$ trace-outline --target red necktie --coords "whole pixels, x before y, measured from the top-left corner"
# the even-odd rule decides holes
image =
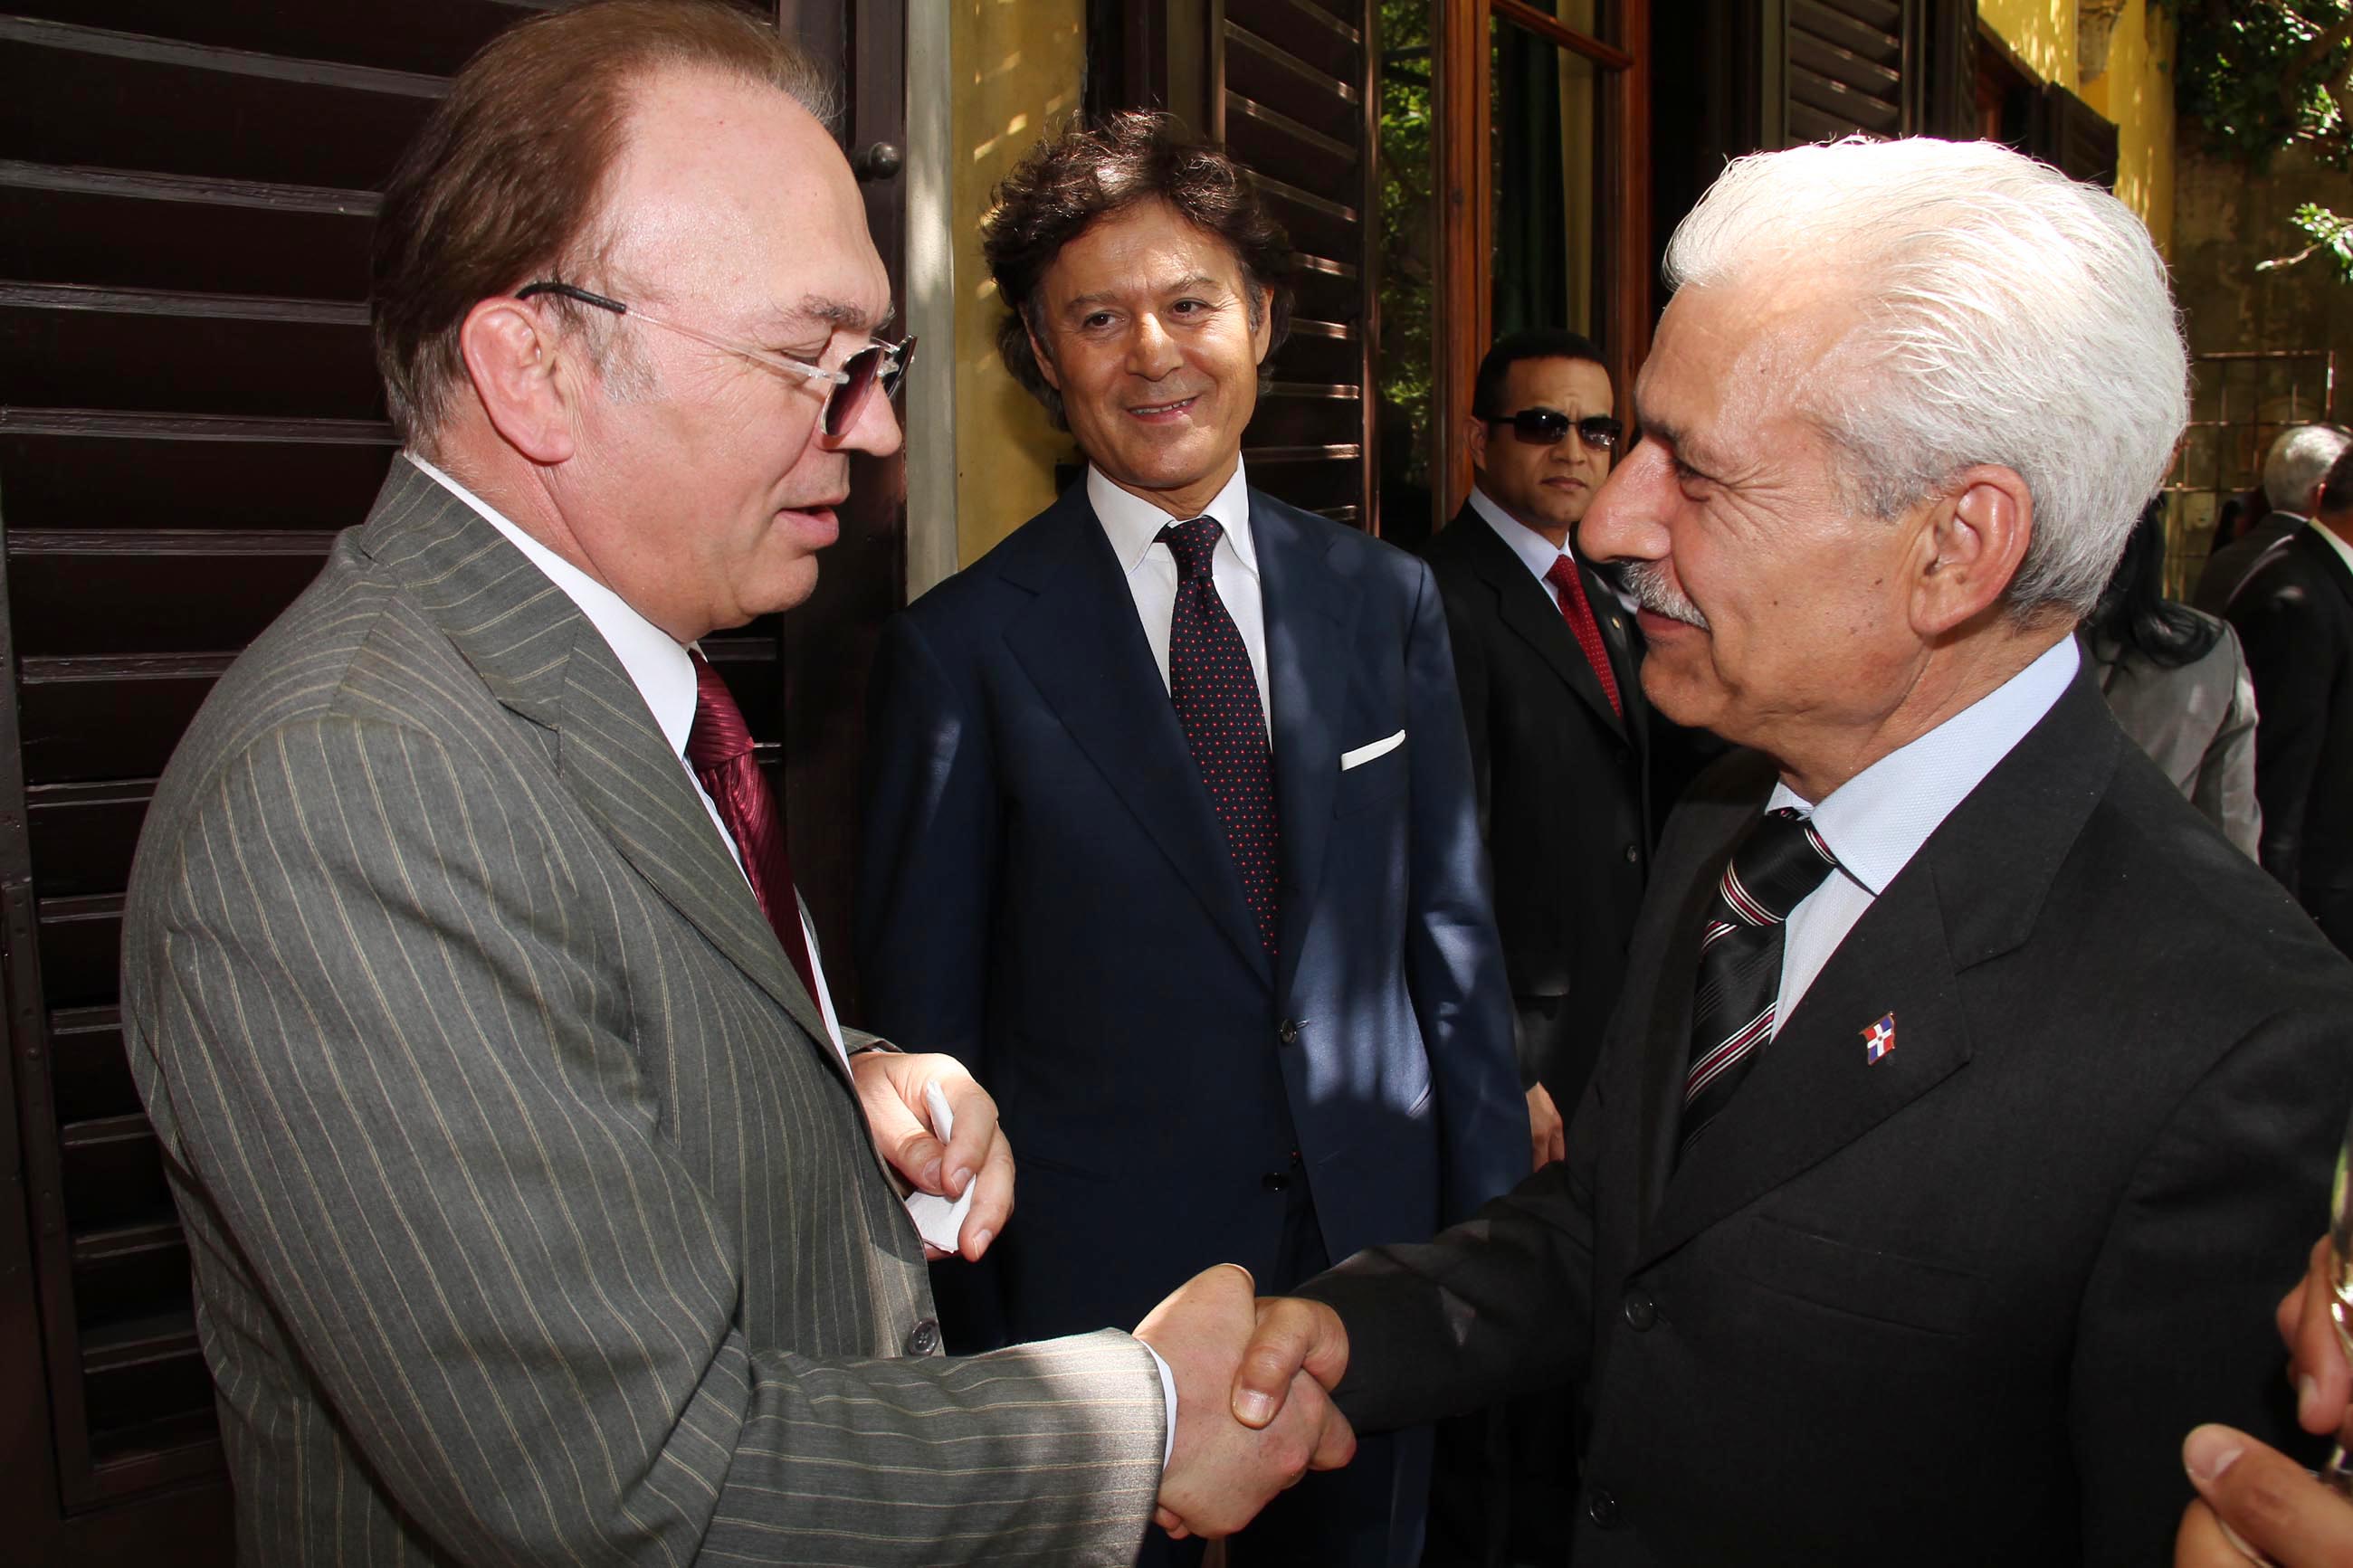
[[[782,821],[765,777],[754,759],[753,739],[741,711],[723,679],[699,651],[690,650],[697,679],[697,708],[686,747],[687,760],[736,846],[746,879],[780,943],[815,1003],[818,994],[812,961],[803,931]]]
[[[1558,591],[1561,613],[1593,669],[1614,712],[1622,718],[1622,702],[1601,634],[1583,584],[1581,574],[1571,556],[1556,555],[1545,578]]]
[[[1278,937],[1277,832],[1270,745],[1254,671],[1245,644],[1215,587],[1212,561],[1222,526],[1207,516],[1165,527],[1158,537],[1174,555],[1179,578],[1172,613],[1169,665],[1171,700],[1241,877],[1247,903],[1269,955],[1275,953]]]

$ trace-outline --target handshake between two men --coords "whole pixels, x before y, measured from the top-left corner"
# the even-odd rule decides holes
[[[1338,1468],[1356,1452],[1354,1432],[1328,1396],[1346,1368],[1347,1339],[1335,1313],[1289,1299],[1254,1300],[1251,1275],[1239,1265],[1222,1264],[1196,1276],[1154,1309],[1134,1332],[1166,1362],[1176,1383],[1176,1414],[1155,1521],[1174,1536],[1221,1537],[1243,1527],[1278,1493],[1297,1482],[1307,1471]]]

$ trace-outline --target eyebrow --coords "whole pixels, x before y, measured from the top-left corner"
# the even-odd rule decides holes
[[[1673,448],[1679,460],[1687,468],[1703,474],[1712,473],[1716,467],[1704,448],[1695,449],[1688,433],[1667,421],[1655,416],[1644,409],[1638,387],[1634,400],[1635,421],[1645,439],[1658,440]]]
[[[1168,283],[1147,286],[1155,292],[1172,293],[1202,287],[1223,288],[1225,284],[1210,275],[1198,272]],[[1073,311],[1099,305],[1116,302],[1122,290],[1101,290],[1074,297],[1065,303],[1066,311]]]
[[[780,313],[781,321],[820,322],[837,330],[874,333],[888,326],[895,316],[895,307],[887,304],[879,318],[871,316],[861,308],[845,301],[813,294],[804,297],[797,305]]]

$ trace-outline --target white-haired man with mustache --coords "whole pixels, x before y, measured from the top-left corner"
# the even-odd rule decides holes
[[[2210,1419],[2295,1444],[2270,1316],[2303,1259],[2353,1089],[2346,1037],[2353,974],[2277,889],[2181,800],[2110,720],[2073,641],[2184,422],[2186,364],[2161,263],[2140,224],[2112,196],[1993,144],[1915,142],[1800,148],[1735,163],[1675,234],[1667,268],[1677,288],[1633,395],[1641,433],[1583,521],[1587,553],[1628,563],[1649,646],[1642,687],[1662,711],[1747,747],[1703,775],[1666,830],[1635,938],[1627,990],[1568,1138],[1570,1155],[1431,1244],[1366,1251],[1262,1310],[1237,1411],[1261,1419],[1300,1357],[1348,1363],[1335,1400],[1360,1430],[1425,1418],[1540,1384],[1575,1387],[1581,1428],[1578,1566],[1695,1563],[2135,1563],[2161,1561],[2190,1492],[2179,1445]]]

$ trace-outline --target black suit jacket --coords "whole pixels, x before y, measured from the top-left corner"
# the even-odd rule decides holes
[[[2353,974],[2274,885],[2196,814],[2119,730],[2084,678],[1954,811],[1856,924],[1692,1158],[1672,1164],[1698,934],[1713,886],[1773,783],[1763,759],[1738,753],[1701,779],[1668,826],[1635,942],[1634,977],[1570,1136],[1570,1155],[1431,1245],[1365,1253],[1303,1289],[1341,1310],[1353,1350],[1339,1404],[1363,1427],[1422,1417],[1545,1382],[1580,1384],[1585,1437],[1578,1568],[1660,1563],[2152,1563],[2163,1562],[2189,1489],[2177,1453],[2195,1423],[2225,1420],[2297,1450],[2271,1313],[2325,1220],[2328,1178],[2353,1089]],[[1868,1062],[1862,1031],[1892,1012],[1896,1048]]]
[[[2257,692],[2256,788],[2263,816],[2260,858],[2342,951],[2353,952],[2353,570],[2316,528],[2301,527],[2242,585],[2228,616],[2239,633]]]
[[[1651,710],[1641,694],[1635,630],[1600,577],[1581,567],[1625,710],[1617,713],[1546,589],[1490,525],[1467,505],[1423,550],[1442,594],[1469,735],[1482,837],[1491,850],[1498,924],[1515,1012],[1523,1084],[1542,1080],[1566,1115],[1584,1090],[1619,993],[1655,835],[1649,793]]]
[[[2225,616],[2235,595],[2256,571],[2276,554],[2284,542],[2306,526],[2306,519],[2290,512],[2272,511],[2249,529],[2247,532],[2212,552],[2201,572],[2191,599],[2193,606],[2215,616]]]

